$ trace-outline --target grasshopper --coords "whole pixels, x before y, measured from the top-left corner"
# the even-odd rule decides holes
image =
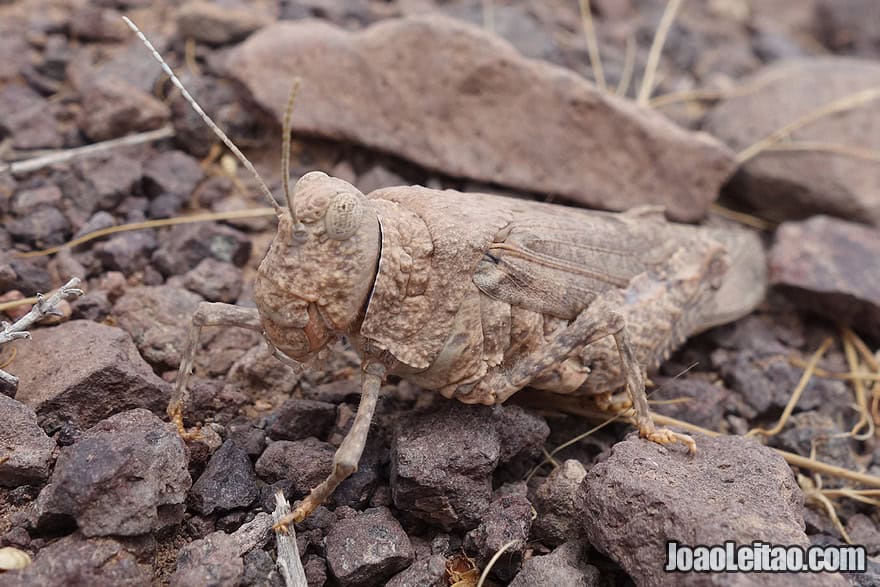
[[[286,207],[279,203],[249,161],[205,113],[140,31],[126,19],[189,103],[253,175],[278,216],[277,232],[255,278],[255,309],[219,303],[201,303],[196,311],[167,415],[185,435],[182,413],[188,398],[187,381],[203,326],[245,327],[262,333],[277,359],[298,368],[333,341],[346,336],[362,359],[362,396],[353,425],[336,452],[330,473],[279,525],[303,520],[357,469],[384,377],[395,375],[464,403],[499,404],[525,386],[563,394],[593,394],[609,399],[622,387],[628,392],[640,436],[662,444],[681,442],[693,451],[696,445],[689,436],[654,426],[645,394],[645,368],[653,367],[692,334],[747,314],[763,298],[765,270],[762,246],[754,234],[668,223],[658,208],[644,207],[621,213],[596,212],[498,196],[433,190],[417,186],[380,189],[366,195],[349,183],[319,171],[307,173],[289,190],[290,120],[296,82],[283,121],[282,178]]]

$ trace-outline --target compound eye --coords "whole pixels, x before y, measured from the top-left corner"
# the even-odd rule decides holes
[[[325,215],[325,227],[328,238],[336,240],[346,240],[356,232],[360,225],[363,212],[363,205],[360,199],[352,193],[342,192],[333,197]]]

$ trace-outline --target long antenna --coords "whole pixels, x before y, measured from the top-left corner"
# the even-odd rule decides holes
[[[129,18],[122,16],[124,21],[151,52],[162,68],[186,100],[209,127],[254,177],[257,181],[266,198],[275,209],[276,214],[280,214],[281,207],[253,165],[228,137],[203,110],[183,85],[170,67],[147,38]]]
[[[289,185],[290,150],[291,138],[291,125],[292,113],[296,96],[301,84],[301,78],[296,77],[293,82],[289,96],[283,120],[283,131],[282,160],[281,164],[283,192],[289,209],[294,226],[298,225],[293,199]]]

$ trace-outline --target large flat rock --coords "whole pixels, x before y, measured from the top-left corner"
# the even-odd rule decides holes
[[[767,150],[745,162],[727,191],[765,216],[778,220],[802,219],[815,214],[826,214],[880,226],[880,165],[869,158],[829,151],[837,147],[870,153],[880,149],[880,103],[877,99],[847,110],[823,117],[790,133],[788,148],[806,146],[805,150]],[[834,101],[880,85],[880,64],[856,59],[831,57],[789,61],[768,67],[740,82],[740,86],[754,88],[750,93],[723,101],[709,115],[704,128],[736,150],[741,151],[772,133]]]
[[[303,81],[293,118],[293,132],[352,142],[385,151],[443,173],[566,198],[593,207],[618,210],[649,203],[665,205],[671,217],[681,220],[699,220],[734,167],[732,154],[718,142],[705,135],[684,130],[654,111],[641,108],[629,101],[602,94],[591,83],[568,70],[520,55],[510,44],[476,27],[435,15],[386,20],[354,34],[315,19],[267,26],[231,52],[227,64],[229,73],[241,82],[257,103],[281,121],[293,79],[298,75]]]

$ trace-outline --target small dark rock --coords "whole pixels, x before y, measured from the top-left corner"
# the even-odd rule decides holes
[[[12,259],[9,263],[10,268],[13,270],[16,276],[16,280],[5,289],[17,289],[27,296],[48,292],[52,289],[52,284],[51,279],[47,270],[46,263],[39,259]]]
[[[190,498],[194,510],[207,516],[217,510],[226,510],[248,507],[258,496],[257,478],[247,453],[231,441],[227,440],[212,456],[205,470],[192,487]]]
[[[54,327],[35,330],[32,334],[32,340],[21,346],[15,362],[21,380],[17,399],[34,409],[42,426],[51,432],[68,420],[81,428],[86,428],[115,413],[135,407],[143,407],[163,414],[170,392],[170,386],[159,378],[142,359],[128,334],[120,329],[84,320],[76,320]],[[46,357],[61,357],[60,362]]]
[[[447,587],[446,560],[444,556],[436,554],[431,556],[417,560],[406,569],[393,577],[386,583],[384,587]]]
[[[326,438],[335,423],[336,415],[336,406],[330,403],[298,398],[290,398],[284,402],[278,410],[268,432],[270,437],[277,440],[299,440],[310,436],[318,438]]]
[[[170,218],[176,216],[186,203],[186,198],[177,194],[163,193],[150,200],[147,210],[147,216],[152,219],[157,219]]]
[[[814,411],[810,411],[792,415],[783,431],[772,438],[773,446],[802,455],[811,455],[815,449],[815,458],[819,461],[854,470],[858,469],[850,439],[831,418]],[[847,485],[843,479],[828,478],[823,481],[823,486],[830,488],[837,488]]]
[[[326,478],[330,472],[335,451],[334,446],[311,437],[297,441],[277,441],[269,444],[256,463],[255,468],[258,475],[271,483],[284,479],[291,481],[291,494],[301,498]]]
[[[303,399],[336,404],[340,404],[347,401],[356,401],[360,394],[360,382],[356,379],[340,379],[312,387],[303,390]]]
[[[276,566],[275,562],[265,550],[259,549],[254,549],[243,556],[244,573],[241,579],[240,587],[284,587],[285,583]]]
[[[151,257],[158,269],[166,276],[183,274],[196,266],[203,259],[210,257],[220,261],[229,262],[241,267],[249,258],[251,251],[251,241],[242,232],[227,226],[209,223],[197,223],[175,226],[161,237],[162,245]]]
[[[501,449],[499,464],[514,468],[513,477],[519,479],[524,477],[535,460],[540,457],[543,446],[550,434],[550,430],[544,418],[515,405],[504,405],[498,412],[495,423],[499,438]]]
[[[303,566],[305,574],[309,587],[323,587],[327,580],[327,566],[324,559],[314,555],[306,555]]]
[[[71,302],[72,316],[73,320],[82,319],[97,322],[101,322],[111,313],[112,307],[106,292],[100,291],[88,292]]]
[[[10,84],[0,90],[0,134],[9,134],[12,138],[12,146],[17,149],[25,150],[38,149],[56,149],[63,146],[63,141],[57,121],[51,113],[50,102],[23,84]]]
[[[108,585],[137,586],[150,585],[152,577],[152,571],[148,566],[139,564],[137,557],[126,549],[123,544],[115,540],[106,538],[97,538],[85,539],[77,534],[62,538],[41,549],[31,565],[20,571],[8,572],[2,575],[4,587],[64,587],[72,585]]]
[[[114,235],[105,241],[97,244],[93,247],[96,257],[101,263],[105,270],[120,271],[126,275],[130,275],[138,271],[142,271],[149,263],[150,254],[158,247],[158,241],[154,230],[138,230]]]
[[[83,113],[82,128],[84,134],[94,141],[101,141],[122,136],[126,134],[156,129],[170,120],[170,110],[165,104],[138,88],[116,77],[99,77],[86,86],[82,94]]]
[[[387,508],[377,508],[368,510],[353,517],[339,520],[331,529],[326,539],[326,555],[329,569],[342,587],[364,587],[381,583],[397,572],[407,567],[413,560],[413,550],[409,538],[400,525]]]
[[[187,290],[166,286],[142,286],[128,289],[116,302],[113,309],[118,325],[129,333],[143,356],[150,363],[169,369],[176,369],[184,351],[193,314],[202,300],[200,296]]]
[[[533,557],[525,561],[522,569],[508,586],[513,587],[531,587],[540,585],[574,587],[597,587],[601,584],[599,569],[587,563],[586,546],[583,542],[571,541],[559,546],[549,555]]]
[[[174,426],[163,422],[147,410],[135,409],[112,416],[86,431],[78,442],[62,450],[49,483],[40,495],[38,505],[40,526],[50,527],[58,523],[58,517],[72,517],[85,536],[121,535],[132,536],[154,531],[181,522],[184,511],[183,502],[192,483],[187,467],[185,448]]]
[[[568,459],[559,467],[553,470],[536,491],[533,501],[537,516],[532,527],[532,531],[536,538],[549,546],[557,546],[580,534],[580,513],[582,506],[579,495],[579,487],[587,472],[578,460]]]
[[[259,427],[249,420],[242,419],[228,423],[226,437],[244,450],[250,457],[257,457],[263,452],[266,442],[266,434],[265,430]]]
[[[177,12],[177,24],[180,34],[185,38],[193,38],[198,41],[212,45],[222,45],[240,41],[260,28],[271,22],[270,18],[251,7],[231,7],[214,4],[199,0],[186,2]]]
[[[206,537],[187,544],[180,552],[177,559],[177,568],[170,578],[170,586],[175,587],[187,587],[197,585],[209,585],[219,587],[237,587],[244,574],[244,564],[239,552],[239,544],[234,537],[223,532],[214,532]]]
[[[486,426],[492,417],[492,410],[481,406],[466,406],[451,400],[432,412],[404,417],[395,428],[391,457],[391,486],[395,505],[421,519],[448,529],[469,529],[475,527],[489,504],[492,492],[491,475],[498,463],[501,452],[498,434],[494,426]]]
[[[0,393],[0,485],[10,487],[31,483],[45,482],[48,478],[55,444],[38,425],[36,415],[31,408]]]
[[[5,228],[16,240],[41,248],[63,244],[67,239],[71,231],[70,223],[67,219],[57,208],[47,207],[42,207],[21,218],[14,219],[6,223]]]
[[[96,210],[110,210],[115,208],[127,197],[133,194],[141,179],[143,171],[140,160],[118,153],[109,153],[83,158],[75,163],[75,170],[86,186],[77,200],[77,206],[85,213],[90,215]]]
[[[164,151],[154,155],[145,162],[143,171],[145,192],[148,197],[156,197],[162,194],[171,194],[188,199],[205,175],[197,160],[191,156],[181,151]]]
[[[655,400],[668,400],[688,397],[688,401],[669,403],[659,403],[651,408],[658,413],[675,418],[682,419],[699,426],[713,430],[717,430],[723,419],[727,409],[731,391],[723,387],[698,378],[678,379],[671,379],[659,378],[654,380],[658,387],[651,397]]]
[[[120,41],[126,40],[131,34],[128,28],[122,20],[120,14],[115,10],[92,4],[85,4],[71,13],[69,24],[70,35],[75,38],[93,42]]]
[[[855,514],[848,519],[846,525],[846,530],[854,544],[859,544],[864,545],[869,556],[876,556],[880,550],[880,530],[875,522],[869,516],[862,514]]]
[[[53,207],[57,208],[61,203],[62,193],[58,186],[50,183],[30,189],[21,190],[16,192],[12,199],[11,206],[11,212],[17,216],[22,216],[28,214],[41,207]]]
[[[217,260],[209,257],[204,259],[194,268],[184,275],[184,285],[189,289],[201,295],[208,301],[216,302],[235,303],[242,291],[243,277],[242,270],[230,263]]]
[[[870,227],[825,216],[816,216],[804,222],[786,222],[777,229],[776,241],[769,255],[770,283],[781,290],[801,307],[838,322],[849,324],[856,329],[876,337],[880,337],[880,265],[876,261],[877,252],[880,248],[880,229]]]
[[[465,545],[468,550],[476,553],[480,566],[484,567],[495,554],[511,541],[515,541],[514,546],[508,546],[490,573],[502,581],[510,581],[519,570],[526,547],[531,526],[532,508],[528,500],[522,495],[509,495],[493,501],[483,516],[479,526],[465,535]]]

